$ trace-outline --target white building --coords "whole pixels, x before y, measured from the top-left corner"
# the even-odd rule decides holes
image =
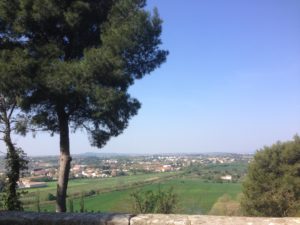
[[[18,181],[18,186],[20,189],[25,188],[34,188],[47,187],[47,186],[46,182],[40,182],[24,181],[20,181],[19,183]]]
[[[231,181],[232,180],[232,176],[230,175],[224,175],[226,176],[221,176],[221,179],[224,180]]]

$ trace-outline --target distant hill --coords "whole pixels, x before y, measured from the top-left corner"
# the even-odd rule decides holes
[[[77,154],[74,156],[87,157],[109,157],[124,156],[132,156],[132,154],[120,153],[107,153],[99,152],[101,153],[97,152],[84,152],[86,153]]]

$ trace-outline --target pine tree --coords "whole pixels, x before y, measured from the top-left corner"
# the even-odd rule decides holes
[[[69,130],[85,129],[88,133],[91,145],[101,148],[113,136],[119,135],[127,127],[129,119],[136,114],[141,104],[128,94],[128,88],[138,79],[151,72],[165,61],[168,52],[160,49],[161,22],[156,9],[152,15],[144,9],[146,0],[39,0],[3,0],[0,5],[0,42],[3,48],[15,53],[21,47],[22,53],[19,57],[24,58],[23,62],[29,62],[28,72],[24,76],[30,80],[29,85],[22,95],[22,109],[30,115],[35,126],[49,131],[53,134],[57,133],[60,137],[60,164],[57,191],[57,199],[56,212],[66,212],[66,197],[71,159],[69,141]],[[7,70],[1,70],[0,76],[5,76]]]
[[[279,142],[269,147],[265,147],[256,153],[252,162],[250,163],[246,179],[243,184],[243,196],[241,205],[246,215],[259,216],[270,216],[274,217],[291,216],[296,216],[299,211],[300,203],[300,137],[296,135],[293,141],[283,142],[284,143]]]

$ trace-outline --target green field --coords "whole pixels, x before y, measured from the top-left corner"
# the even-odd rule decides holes
[[[78,198],[83,193],[89,192],[93,190],[98,194],[108,193],[113,191],[131,189],[135,187],[142,187],[145,185],[150,184],[177,177],[180,173],[173,173],[164,173],[146,174],[131,176],[115,177],[111,178],[93,179],[75,179],[69,181],[68,190],[68,196]],[[47,201],[47,197],[49,193],[55,195],[56,193],[56,182],[47,182],[48,187],[41,188],[25,189],[28,193],[22,198],[26,208],[32,208],[30,205],[36,201],[36,196],[38,195],[42,204],[43,204]]]
[[[136,189],[141,188],[145,190],[152,189],[157,189],[159,185],[164,189],[171,187],[173,187],[175,193],[177,193],[179,200],[178,208],[176,213],[191,214],[207,214],[218,198],[225,194],[227,194],[236,200],[238,194],[241,192],[241,185],[238,183],[207,183],[200,179],[192,178],[183,176],[179,177],[174,174],[161,173],[163,174],[151,174],[134,176],[120,177],[104,179],[91,179],[71,180],[69,186],[68,194],[75,194],[84,191],[88,191],[92,189],[99,191],[95,195],[84,198],[85,209],[89,211],[114,212],[132,212],[130,197],[130,194]],[[47,188],[39,189],[41,204],[41,210],[54,211],[55,207],[55,202],[45,202],[43,198],[49,193],[55,193],[55,183],[51,182]],[[74,210],[79,212],[79,197],[74,197]],[[26,208],[29,210],[35,210],[36,208],[35,203]],[[35,195],[38,189],[33,189],[29,192]],[[101,189],[104,192],[99,192]]]

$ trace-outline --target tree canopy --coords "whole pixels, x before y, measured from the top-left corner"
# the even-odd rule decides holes
[[[300,140],[299,136],[295,136],[293,141],[283,142],[279,142],[269,147],[265,147],[256,153],[252,162],[250,163],[246,180],[243,184],[243,191],[244,197],[242,200],[242,206],[246,214],[256,216],[271,216],[275,217],[280,216],[295,216],[299,212],[300,206]]]
[[[127,91],[134,81],[151,72],[165,61],[168,52],[160,49],[161,41],[162,22],[156,10],[152,13],[145,10],[146,0],[140,0],[2,0],[0,6],[0,25],[1,61],[6,62],[14,68],[19,68],[19,64],[16,60],[20,60],[26,71],[14,81],[20,84],[10,86],[13,91],[18,85],[23,87],[20,97],[20,108],[30,116],[32,124],[40,128],[60,135],[60,173],[58,182],[57,203],[57,211],[65,211],[65,200],[71,159],[69,148],[69,127],[74,131],[79,128],[88,131],[90,141],[93,146],[102,147],[113,136],[117,136],[127,127],[129,119],[136,114],[141,105],[137,99],[131,97]],[[4,67],[0,71],[0,78],[5,78],[5,87],[11,84],[12,77],[9,72],[9,68]]]
[[[1,18],[7,29],[1,34],[15,44],[18,43],[37,65],[31,73],[31,81],[34,85],[27,94],[23,105],[24,109],[34,111],[34,122],[38,125],[44,127],[53,132],[59,132],[57,114],[58,110],[66,112],[69,122],[73,129],[86,128],[89,133],[92,144],[101,148],[111,136],[116,136],[126,127],[128,118],[136,114],[140,104],[136,99],[131,98],[126,91],[136,78],[141,78],[152,71],[166,59],[167,51],[157,49],[160,44],[161,22],[156,11],[153,16],[143,10],[146,1],[138,0],[126,0],[114,1],[110,0],[86,1],[40,1],[23,0],[19,1],[4,1],[1,8]],[[13,53],[19,54],[15,47]],[[12,58],[13,62],[21,57]]]

